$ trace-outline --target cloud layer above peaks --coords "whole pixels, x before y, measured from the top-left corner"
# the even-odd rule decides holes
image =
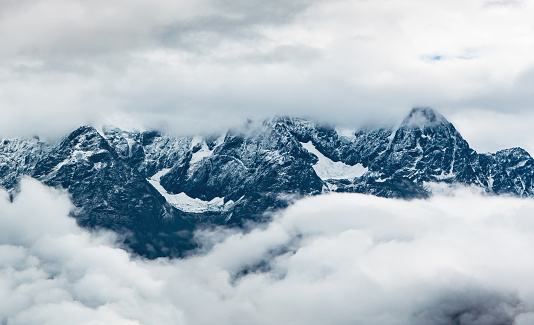
[[[531,276],[534,271],[531,253],[534,248],[534,222],[531,216],[534,201],[500,197],[494,198],[484,197],[467,189],[460,189],[453,194],[420,201],[401,201],[354,194],[334,194],[304,199],[285,211],[267,226],[245,234],[226,230],[199,233],[197,237],[211,247],[186,259],[150,261],[131,257],[124,251],[114,246],[114,237],[108,233],[91,234],[77,227],[73,219],[66,217],[71,206],[66,195],[50,190],[32,179],[22,181],[22,193],[11,204],[5,192],[0,203],[0,323],[5,324],[253,324],[364,324],[530,324],[534,319],[534,283]]]
[[[113,123],[130,127],[166,128],[176,133],[192,133],[223,129],[240,123],[245,119],[279,114],[306,115],[328,122],[357,126],[367,123],[394,123],[400,121],[412,106],[432,106],[458,121],[470,120],[464,130],[476,134],[484,131],[478,125],[491,125],[493,132],[475,137],[475,149],[498,150],[493,144],[497,138],[507,147],[530,145],[520,137],[533,136],[528,129],[506,126],[534,120],[534,115],[530,113],[534,80],[533,4],[528,1],[440,0],[378,1],[312,0],[260,1],[253,0],[141,1],[24,0],[0,3],[0,85],[0,110],[3,114],[0,124],[1,135],[38,134],[61,136],[84,123]]]

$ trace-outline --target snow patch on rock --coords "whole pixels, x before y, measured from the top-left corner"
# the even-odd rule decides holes
[[[361,164],[357,164],[353,166],[346,164],[342,162],[335,162],[325,156],[318,150],[314,146],[310,140],[309,142],[300,144],[311,153],[318,157],[318,161],[313,167],[316,173],[320,178],[324,180],[331,179],[352,179],[358,177],[360,177],[366,173],[369,170]]]
[[[167,173],[171,169],[163,169],[147,180],[167,201],[170,204],[182,211],[195,213],[227,211],[234,203],[233,201],[224,202],[224,198],[218,197],[215,198],[210,201],[206,201],[196,198],[190,198],[186,193],[171,194],[166,191],[160,183],[161,177]]]
[[[200,136],[194,136],[191,141],[191,150],[200,144],[200,149],[194,153],[192,155],[190,162],[190,168],[188,171],[188,176],[191,176],[194,171],[202,160],[209,157],[213,154],[214,150],[224,142],[225,134],[224,134],[215,141],[215,145],[211,150],[206,141],[207,140]]]

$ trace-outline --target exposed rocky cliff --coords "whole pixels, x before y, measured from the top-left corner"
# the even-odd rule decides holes
[[[135,132],[106,127],[100,132],[87,125],[75,130],[56,146],[33,139],[3,139],[0,143],[0,185],[15,194],[18,181],[23,174],[33,177],[48,185],[67,189],[75,206],[73,215],[83,227],[112,229],[121,235],[125,244],[138,253],[149,257],[166,256],[179,256],[193,245],[191,232],[198,227],[217,225],[242,226],[249,222],[260,222],[269,219],[269,213],[286,207],[296,198],[333,191],[362,193],[395,198],[424,198],[430,195],[429,182],[480,186],[489,194],[505,194],[527,197],[534,196],[534,162],[531,156],[521,148],[506,149],[493,154],[478,154],[444,117],[431,108],[414,108],[397,128],[364,128],[348,133],[301,118],[280,117],[258,123],[248,122],[244,126],[213,137],[175,137],[155,131]]]

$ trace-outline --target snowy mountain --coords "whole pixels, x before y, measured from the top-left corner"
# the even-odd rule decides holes
[[[286,207],[297,198],[329,192],[354,192],[394,198],[424,198],[431,195],[431,183],[463,184],[481,187],[489,194],[506,194],[524,197],[534,197],[534,161],[528,153],[520,148],[506,149],[493,154],[477,154],[449,121],[431,108],[414,108],[397,128],[361,129],[349,132],[325,126],[303,118],[280,117],[260,122],[247,122],[244,126],[213,137],[175,137],[155,131],[134,132],[107,127],[99,131],[89,126],[79,127],[56,146],[34,139],[3,139],[0,143],[0,185],[16,196],[18,181],[23,174],[33,177],[48,185],[66,189],[71,195],[75,208],[71,213],[83,227],[112,229],[121,235],[126,246],[135,252],[149,257],[180,256],[195,245],[192,241],[192,231],[197,228],[216,225],[243,226],[251,222],[261,222],[270,219],[270,213]]]

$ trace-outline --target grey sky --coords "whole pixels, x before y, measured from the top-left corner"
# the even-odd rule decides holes
[[[328,0],[246,1],[242,0],[142,1],[25,0],[0,2],[0,112],[0,134],[4,136],[42,134],[54,137],[61,136],[81,124],[109,122],[130,127],[164,127],[177,134],[222,129],[240,123],[247,117],[258,118],[275,114],[305,115],[328,122],[355,127],[363,123],[397,123],[415,105],[433,106],[453,122],[474,148],[480,151],[492,151],[511,146],[521,146],[534,153],[534,134],[532,109],[534,78],[534,3],[527,1],[462,1],[458,0],[356,1]]]

